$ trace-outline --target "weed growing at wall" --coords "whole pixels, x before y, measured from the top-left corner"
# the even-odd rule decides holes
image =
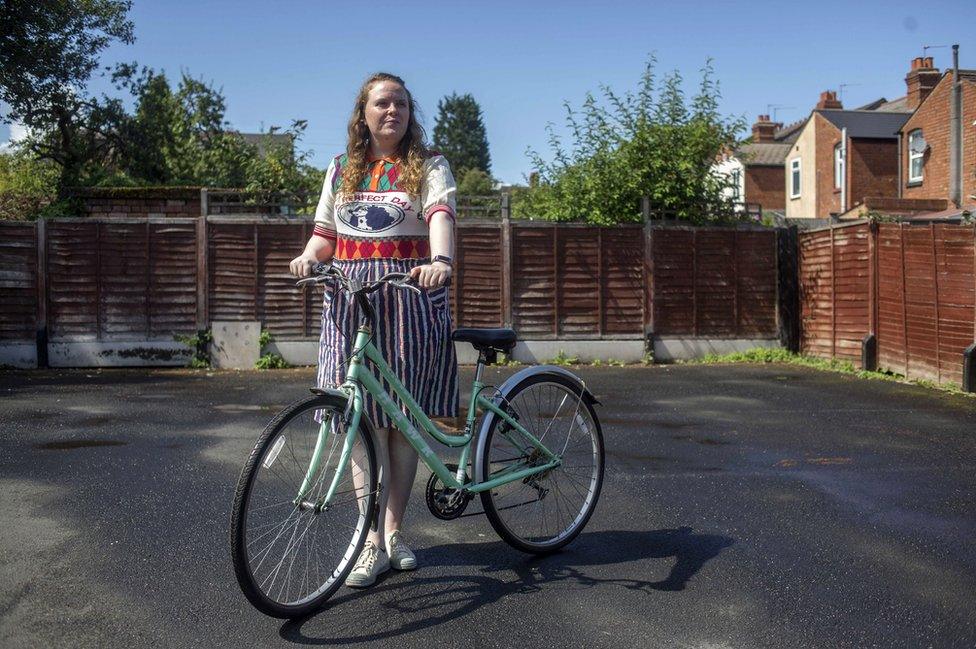
[[[196,331],[198,332],[191,336],[178,334],[174,336],[174,340],[183,344],[189,347],[194,351],[193,355],[187,367],[198,369],[206,369],[211,367],[210,344],[213,338],[210,329]]]
[[[270,369],[281,369],[289,367],[288,363],[285,361],[281,355],[268,351],[264,349],[273,342],[274,338],[270,331],[263,329],[259,335],[259,347],[261,354],[255,365],[255,369],[259,369],[263,370]]]

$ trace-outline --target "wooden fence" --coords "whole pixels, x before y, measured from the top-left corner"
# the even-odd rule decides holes
[[[0,245],[0,299],[5,304],[0,322],[0,341],[40,342],[171,340],[175,334],[190,334],[220,320],[257,320],[280,341],[317,339],[321,320],[321,289],[296,290],[287,265],[312,233],[310,220],[283,216],[213,215],[199,218],[68,218],[29,223],[4,223]],[[453,308],[457,326],[513,326],[523,339],[645,339],[650,335],[720,338],[775,338],[777,334],[776,231],[766,229],[704,228],[664,225],[607,227],[505,220],[461,220],[457,227],[457,264]]]
[[[927,224],[860,224],[807,232],[800,234],[801,350],[820,357],[847,359],[860,364],[863,342],[870,334],[876,338],[878,366],[910,377],[959,384],[963,378],[964,351],[976,340],[976,227],[931,222]]]

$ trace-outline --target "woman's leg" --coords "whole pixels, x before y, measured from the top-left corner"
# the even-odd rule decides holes
[[[386,534],[383,538],[384,543],[392,534],[400,529],[413,485],[417,469],[418,456],[414,448],[410,445],[405,436],[395,429],[388,429],[387,444],[389,462],[388,499],[386,503],[385,514],[382,528]]]
[[[374,437],[377,462],[383,481],[379,495],[378,509],[379,513],[376,531],[370,530],[366,540],[373,542],[379,549],[385,549],[386,536],[384,530],[385,512],[388,506],[388,499],[391,491],[390,484],[390,465],[388,448],[390,428],[377,428]]]

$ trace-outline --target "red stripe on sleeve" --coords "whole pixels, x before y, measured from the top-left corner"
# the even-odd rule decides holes
[[[441,211],[446,212],[452,222],[456,222],[456,217],[454,209],[450,205],[444,204],[435,204],[428,209],[425,214],[425,220],[429,225],[429,222],[434,213]]]

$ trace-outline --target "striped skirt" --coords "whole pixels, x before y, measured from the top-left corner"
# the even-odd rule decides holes
[[[369,296],[376,313],[373,342],[398,378],[429,417],[455,417],[458,409],[458,371],[454,344],[451,339],[452,325],[447,287],[421,293],[385,286]],[[343,292],[326,284],[318,363],[317,383],[319,387],[335,387],[344,382],[358,322],[358,307]],[[348,276],[367,281],[375,280],[390,272],[404,272],[429,261],[417,259],[360,259],[333,261]],[[369,394],[364,394],[364,413],[376,428],[391,427],[391,420]],[[405,414],[410,414],[373,366],[374,373]]]

